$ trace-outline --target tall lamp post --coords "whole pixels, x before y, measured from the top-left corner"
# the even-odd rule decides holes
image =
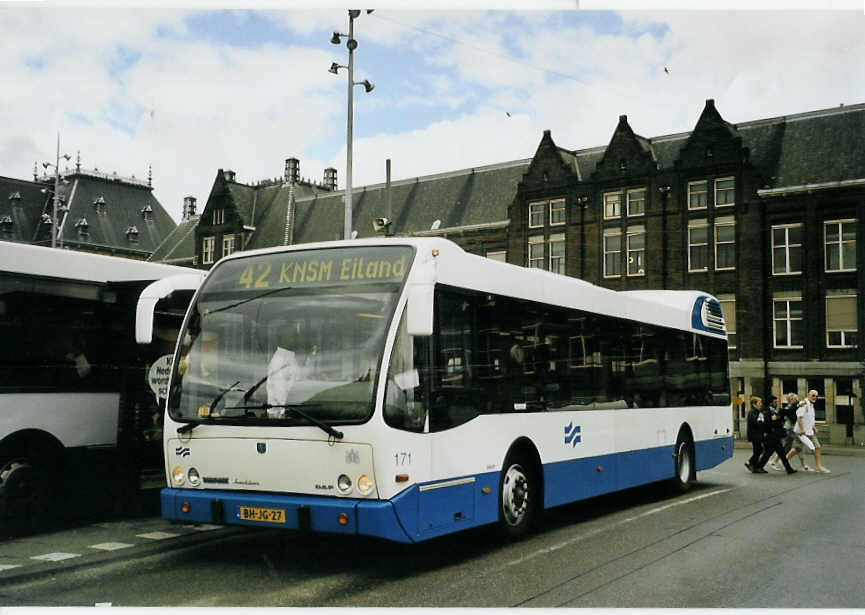
[[[349,29],[348,34],[334,32],[330,42],[336,45],[340,44],[342,37],[347,37],[348,59],[348,65],[344,66],[334,62],[328,71],[337,75],[340,68],[348,68],[347,107],[347,131],[346,143],[347,147],[346,170],[345,211],[344,224],[344,239],[350,239],[352,230],[352,155],[353,133],[353,86],[362,85],[367,93],[373,90],[374,84],[367,80],[360,82],[354,82],[353,78],[354,62],[353,54],[358,45],[353,35],[354,21],[362,12],[356,9],[352,9],[347,11],[349,16]],[[367,9],[367,14],[371,13],[373,9]]]
[[[52,218],[51,245],[52,249],[56,247],[58,234],[58,213],[60,197],[59,188],[61,180],[59,162],[61,157],[60,150],[60,137],[58,132],[57,139],[56,154],[55,163],[45,162],[41,164],[46,171],[49,166],[54,166],[54,184]],[[72,157],[68,154],[63,154],[63,158],[68,161]],[[47,192],[44,188],[42,192]]]

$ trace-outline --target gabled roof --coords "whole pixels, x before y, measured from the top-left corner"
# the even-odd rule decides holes
[[[134,182],[79,170],[64,177],[66,181],[60,185],[60,194],[68,211],[58,211],[58,226],[64,247],[93,251],[126,254],[141,257],[147,257],[177,225],[153,195],[151,186],[143,182]],[[53,212],[52,195],[55,183],[49,178],[31,181],[0,177],[0,219],[9,216],[13,223],[0,228],[0,240],[30,243],[51,244],[50,224],[42,223],[43,214],[50,217]],[[100,198],[105,202],[105,214],[97,213],[93,202]],[[131,241],[126,231],[132,227],[137,229],[137,241]],[[19,194],[21,199],[9,200],[10,194]],[[86,227],[78,222],[86,218]],[[86,233],[79,232],[86,228]]]

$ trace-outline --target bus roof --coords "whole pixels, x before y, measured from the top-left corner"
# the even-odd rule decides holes
[[[412,245],[418,250],[419,262],[435,262],[435,280],[439,283],[565,307],[683,330],[725,336],[723,321],[720,327],[695,326],[695,320],[707,299],[717,302],[709,293],[698,291],[613,291],[573,277],[496,261],[468,253],[452,241],[443,238],[411,237],[395,237],[312,243],[237,253],[225,258],[231,259],[258,254],[271,254],[275,252],[352,246]]]
[[[101,283],[155,280],[178,274],[186,274],[198,272],[193,269],[84,252],[0,241],[0,271],[64,279],[71,279]]]

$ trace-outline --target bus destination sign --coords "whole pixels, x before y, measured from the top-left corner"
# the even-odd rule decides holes
[[[220,268],[217,285],[226,290],[264,290],[289,286],[305,286],[323,284],[353,284],[375,282],[399,282],[404,279],[411,261],[412,248],[405,246],[387,246],[383,247],[346,248],[300,251],[272,254],[226,262]]]

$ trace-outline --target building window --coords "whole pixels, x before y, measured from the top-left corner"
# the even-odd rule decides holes
[[[493,260],[500,262],[507,262],[507,252],[503,250],[499,251],[489,251],[486,253],[486,257]]]
[[[622,260],[621,256],[622,246],[622,241],[621,232],[617,230],[606,231],[604,238],[604,277],[619,277],[622,273]]]
[[[856,237],[855,230],[855,220],[839,220],[824,222],[825,252],[825,266],[827,272],[855,270]]]
[[[227,256],[231,254],[235,251],[235,235],[232,234],[228,235],[224,235],[222,242],[222,256]]]
[[[720,218],[716,219],[715,228],[715,266],[716,270],[730,270],[735,268],[735,221],[731,216],[730,218]]]
[[[724,317],[727,332],[728,348],[733,349],[737,348],[735,297],[725,297],[719,296],[718,298],[722,309],[722,313]]]
[[[544,217],[545,203],[533,203],[529,205],[529,228],[534,228],[543,227],[544,223]]]
[[[801,274],[802,270],[802,244],[803,226],[800,222],[795,224],[777,225],[772,226],[772,259],[773,275]]]
[[[557,199],[555,200],[551,200],[549,205],[550,209],[550,225],[555,225],[564,224],[566,221],[565,199]]]
[[[225,210],[221,208],[219,209],[214,209],[212,213],[212,224],[214,225],[223,224],[225,219]]]
[[[627,259],[627,276],[641,276],[645,275],[645,254],[646,236],[645,229],[641,227],[635,227],[628,230],[626,239]]]
[[[803,311],[801,298],[774,298],[773,303],[774,348],[802,348],[804,336]]]
[[[105,214],[106,200],[105,202],[104,196],[100,196],[95,199],[93,203],[95,210],[96,214]]]
[[[610,193],[604,194],[604,218],[607,219],[618,218],[621,216],[622,192],[617,192],[615,193]]]
[[[544,269],[544,240],[543,236],[534,236],[529,238],[528,243],[528,264],[529,268],[533,268]]]
[[[857,346],[857,322],[856,295],[854,291],[849,291],[848,293],[826,296],[826,305],[827,348],[851,348]]]
[[[144,221],[148,222],[152,221],[153,215],[153,211],[151,205],[147,205],[140,210]]]
[[[214,262],[214,258],[215,238],[212,236],[208,237],[204,237],[202,241],[202,264],[211,264]]]
[[[646,198],[646,190],[642,188],[640,189],[629,190],[627,194],[627,212],[628,216],[641,216],[645,214]]]
[[[715,181],[715,207],[728,206],[733,206],[735,203],[735,179],[731,177],[729,178],[720,178]]]
[[[565,275],[565,235],[563,234],[550,235],[549,242],[549,270],[552,272]]]
[[[688,208],[692,210],[695,209],[705,209],[707,206],[707,180],[701,180],[688,183]]]
[[[708,271],[708,256],[709,252],[708,243],[709,236],[708,229],[708,225],[706,220],[693,220],[689,222],[688,235],[688,270],[692,272],[703,271]]]

